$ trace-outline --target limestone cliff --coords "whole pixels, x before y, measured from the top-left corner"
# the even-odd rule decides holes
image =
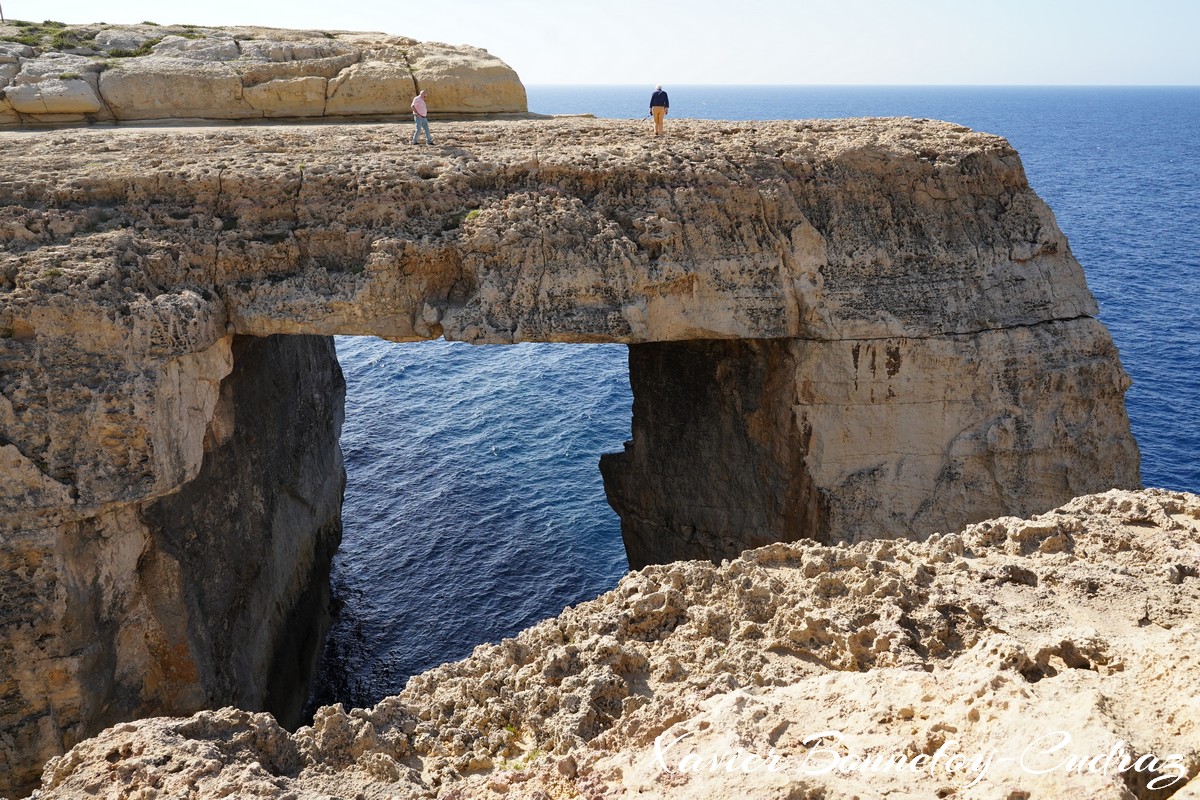
[[[0,26],[0,125],[180,119],[241,120],[253,119],[408,115],[410,99],[420,89],[428,90],[431,115],[519,113],[527,112],[525,90],[514,70],[480,48],[419,41],[387,34],[246,27],[212,28],[184,25],[66,25],[51,23],[11,23]]]
[[[1090,318],[944,336],[823,341],[800,339],[676,342],[630,346],[630,377],[634,392],[633,438],[624,452],[601,459],[610,504],[620,512],[631,567],[697,557],[733,557],[748,547],[807,537],[831,543],[894,536],[921,536],[989,516],[1032,513],[1101,487],[1136,485],[1137,450],[1129,436],[1122,395],[1128,380],[1114,368],[1118,356],[1104,327]]]
[[[856,120],[745,124],[676,122],[670,140],[649,140],[635,122],[559,120],[436,124],[438,147],[412,148],[395,125],[0,132],[0,553],[7,588],[0,601],[0,731],[0,773],[27,779],[42,760],[119,717],[229,702],[265,708],[279,677],[302,682],[304,666],[271,665],[280,653],[307,652],[312,633],[295,620],[321,604],[319,575],[334,540],[341,472],[336,450],[341,385],[327,340],[275,339],[263,346],[243,336],[361,334],[405,341],[443,336],[475,342],[564,341],[629,343],[635,412],[633,441],[603,467],[633,564],[684,557],[722,558],[761,543],[805,538],[829,543],[926,535],[1005,513],[1039,513],[1080,493],[1138,484],[1137,454],[1121,399],[1128,382],[1083,277],[1053,216],[1029,187],[1015,151],[1001,138],[926,120]]]
[[[759,378],[728,375],[719,345],[696,344],[691,377],[685,356],[634,356],[634,393],[660,369],[680,372],[679,393],[706,370],[715,392],[757,392],[781,406],[730,437],[803,439],[803,465],[829,511],[813,532],[836,539],[906,533],[921,519],[946,527],[995,514],[995,498],[1044,506],[1096,488],[1137,484],[1137,456],[1120,398],[1128,383],[1080,270],[1050,212],[1029,188],[1015,152],[997,137],[927,120],[862,120],[740,126],[682,121],[670,145],[630,139],[632,123],[596,121],[442,124],[442,148],[410,148],[391,126],[121,131],[71,130],[38,136],[0,135],[7,156],[0,171],[0,333],[6,362],[0,412],[13,478],[0,494],[0,510],[22,524],[90,516],[109,503],[162,495],[196,473],[218,378],[198,361],[228,335],[361,334],[403,341],[443,336],[480,343],[559,341],[654,343],[717,340],[799,340],[755,345],[744,354],[761,362]],[[883,488],[907,503],[891,514],[854,511]],[[97,418],[83,414],[100,374],[114,393]],[[986,496],[950,489],[959,472],[990,487]],[[1049,482],[1056,498],[1036,495]]]
[[[288,736],[270,717],[231,710],[117,726],[47,765],[41,800],[141,797],[392,798],[596,798],[628,795],[661,798],[933,798],[1195,798],[1200,761],[1200,708],[1194,701],[1200,641],[1200,496],[1150,490],[1088,496],[1034,519],[1000,518],[917,542],[867,542],[835,547],[808,542],[770,545],[718,566],[697,562],[651,567],[626,577],[614,591],[456,662],[413,678],[403,692],[370,709],[322,708],[313,725]],[[903,769],[859,769],[866,762],[904,760]]]
[[[186,713],[227,704],[272,711],[279,719],[296,725],[328,621],[328,569],[341,532],[340,514],[344,476],[338,444],[344,386],[329,337],[238,337],[219,340],[212,361],[218,374],[210,404],[190,411],[202,419],[199,471],[172,494],[136,504],[112,503],[94,516],[54,526],[4,527],[0,538],[0,797],[35,782],[44,760],[110,724],[151,714]],[[81,410],[82,424],[103,424],[93,409],[111,398],[111,388],[100,383]],[[197,402],[175,383],[154,389],[180,405]]]

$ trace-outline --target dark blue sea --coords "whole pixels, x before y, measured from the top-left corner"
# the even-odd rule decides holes
[[[337,347],[348,385],[346,422],[342,439],[348,472],[344,541],[334,566],[334,592],[343,607],[326,649],[315,699],[363,707],[399,690],[410,675],[469,654],[475,645],[499,639],[613,587],[626,568],[617,518],[606,503],[597,466],[600,453],[620,450],[630,431],[630,395],[624,346],[531,344],[483,347],[442,341],[400,345],[364,338],[340,338]],[[673,117],[750,120],[878,116],[942,118],[1006,137],[1021,153],[1032,187],[1049,203],[1084,270],[1134,383],[1126,397],[1147,485],[1200,492],[1200,147],[1200,88],[668,87]],[[533,87],[528,87],[530,110],[550,114],[583,113],[616,118],[644,118],[651,87]]]

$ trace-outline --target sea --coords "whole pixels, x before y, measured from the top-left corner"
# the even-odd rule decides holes
[[[601,453],[619,451],[630,434],[631,398],[624,345],[531,344],[482,346],[443,341],[397,344],[369,338],[340,337],[335,345],[347,380],[346,420],[342,437],[347,473],[343,540],[331,577],[339,612],[325,649],[311,703],[366,707],[402,689],[408,677],[507,636],[612,588],[627,569],[618,519],[606,502],[597,463]],[[854,87],[666,86],[672,103],[667,125],[677,118],[756,120],[891,116],[943,119],[1004,136],[1019,151],[1032,187],[1051,207],[1084,271],[1134,384],[1126,397],[1146,485],[1200,493],[1200,147],[1200,87]],[[630,119],[644,119],[652,86],[528,86],[530,111]]]

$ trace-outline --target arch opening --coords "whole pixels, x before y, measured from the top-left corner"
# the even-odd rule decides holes
[[[337,702],[363,708],[400,691],[409,676],[469,654],[476,645],[502,638],[612,588],[628,568],[618,518],[606,502],[597,462],[602,453],[618,450],[631,433],[627,348],[623,345],[535,344],[480,346],[442,340],[398,344],[370,337],[337,337],[337,354],[347,381],[346,414],[341,439],[347,474],[342,543],[333,561],[331,580],[337,615],[327,640],[306,710]]]

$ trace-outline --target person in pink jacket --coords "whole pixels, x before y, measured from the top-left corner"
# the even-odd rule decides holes
[[[417,144],[420,132],[424,130],[427,145],[433,145],[428,122],[428,109],[426,99],[427,90],[421,90],[417,96],[412,99],[411,106],[414,116],[415,126],[412,139],[412,144]]]

